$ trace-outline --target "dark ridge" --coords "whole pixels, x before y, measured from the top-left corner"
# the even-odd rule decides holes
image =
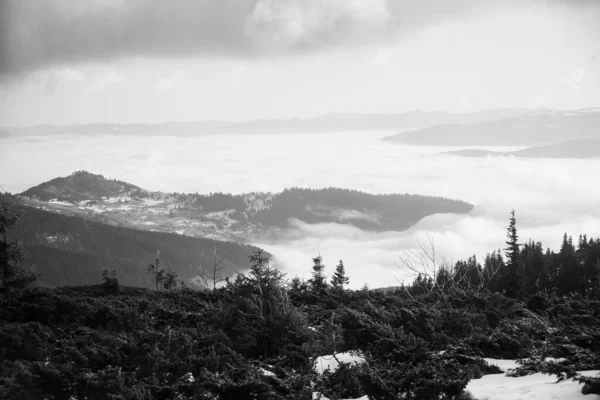
[[[180,279],[191,280],[198,272],[193,266],[207,261],[201,257],[212,253],[214,246],[224,257],[224,275],[229,275],[247,268],[249,255],[258,248],[234,243],[161,232],[153,232],[108,225],[89,221],[79,217],[72,217],[28,207],[18,207],[22,213],[18,230],[29,255],[23,266],[35,266],[41,274],[40,279],[41,284],[53,286],[93,284],[99,281],[103,268],[118,268],[120,281],[126,285],[147,287],[146,266],[153,261],[159,249],[163,266],[172,268],[178,275]]]

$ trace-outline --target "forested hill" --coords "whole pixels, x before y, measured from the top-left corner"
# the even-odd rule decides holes
[[[279,193],[226,194],[222,193],[194,194],[151,192],[123,182],[109,180],[101,176],[79,171],[70,177],[56,179],[21,193],[22,200],[29,205],[69,215],[77,215],[100,222],[149,230],[179,233],[196,236],[210,236],[244,241],[276,229],[288,227],[293,218],[309,223],[335,223],[348,224],[370,231],[405,230],[424,217],[437,213],[468,213],[473,206],[463,201],[427,196],[407,194],[391,194],[375,195],[353,190],[330,188],[316,190],[295,188],[287,189]]]
[[[179,278],[189,284],[199,271],[195,266],[202,265],[206,268],[211,267],[213,250],[216,249],[220,257],[224,257],[222,264],[224,277],[248,267],[248,255],[257,250],[256,247],[175,234],[144,231],[107,225],[88,221],[78,217],[71,217],[29,207],[18,207],[22,213],[17,234],[23,239],[23,243],[29,255],[24,262],[24,266],[34,266],[41,274],[39,279],[42,284],[53,286],[95,284],[102,280],[102,269],[118,269],[119,280],[127,285],[147,287],[149,283],[146,272],[148,264],[153,262],[159,249],[161,265],[174,271]]]
[[[570,140],[593,139],[598,137],[598,127],[600,123],[600,108],[585,109],[570,111],[560,111],[536,112],[510,118],[466,124],[441,124],[422,129],[404,132],[384,138],[384,140],[396,143],[418,145],[449,146],[521,146],[544,145]]]
[[[477,149],[471,149],[451,151],[442,154],[447,154],[468,157],[505,156],[512,155],[516,157],[529,158],[566,158],[577,159],[600,158],[600,140],[588,139],[590,140],[579,140],[567,141],[545,146],[536,146],[509,152],[501,152]]]
[[[398,231],[406,229],[428,215],[439,213],[468,213],[474,206],[462,201],[430,196],[407,194],[389,194],[375,195],[353,190],[330,188],[316,190],[293,188],[275,195],[272,206],[264,209],[254,215],[254,220],[262,224],[274,226],[286,226],[288,218],[296,218],[308,223],[327,223],[331,222],[348,223],[365,230],[393,230]]]
[[[98,200],[103,198],[129,194],[143,196],[145,191],[138,187],[129,183],[113,179],[108,179],[101,175],[94,174],[84,171],[78,171],[68,176],[56,178],[33,187],[22,193],[23,196],[32,197],[36,197],[44,201],[55,199],[62,201],[78,202],[81,201]]]

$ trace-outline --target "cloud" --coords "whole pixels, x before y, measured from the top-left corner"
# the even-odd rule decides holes
[[[233,0],[188,0],[156,1],[134,0],[127,1],[101,0],[78,2],[67,0],[2,0],[0,14],[0,75],[19,74],[51,65],[113,59],[128,56],[165,57],[222,53],[243,52],[243,20],[253,9],[253,2]]]
[[[70,68],[66,67],[58,67],[50,70],[45,74],[46,83],[44,91],[45,95],[50,95],[54,94],[57,88],[62,85],[75,84],[85,81],[86,77],[83,73],[75,69]]]
[[[251,15],[246,18],[246,34],[255,46],[261,50],[274,51],[288,50],[292,48],[312,48],[334,43],[340,43],[350,40],[363,40],[384,31],[391,17],[387,9],[387,0],[327,0],[313,1],[283,0],[259,0],[256,4]]]
[[[548,106],[552,106],[561,99],[563,99],[567,93],[579,91],[582,87],[581,83],[585,78],[586,74],[583,69],[577,67],[567,72],[562,76],[554,80],[548,86],[543,88],[535,97],[531,103],[531,105],[535,107]]]
[[[392,48],[379,48],[375,53],[372,59],[371,64],[372,68],[377,68],[382,66],[392,59],[396,53],[397,50]]]
[[[185,79],[186,74],[184,70],[179,70],[168,76],[164,77],[158,79],[157,86],[157,90],[168,90],[180,83]]]
[[[83,169],[113,177],[153,190],[208,193],[217,191],[239,193],[258,191],[277,191],[294,186],[318,188],[334,186],[376,193],[416,193],[462,199],[474,203],[476,207],[467,215],[439,214],[426,217],[404,232],[368,232],[346,224],[310,224],[294,219],[290,228],[276,233],[275,240],[262,239],[257,243],[277,256],[276,261],[291,278],[295,275],[310,277],[311,257],[322,253],[329,277],[339,259],[343,259],[355,288],[368,282],[371,287],[395,285],[397,279],[409,278],[396,266],[405,249],[416,249],[418,240],[425,241],[428,235],[434,239],[439,255],[453,261],[476,254],[480,260],[490,251],[505,247],[506,230],[511,209],[515,209],[520,242],[532,238],[555,250],[559,248],[563,233],[600,236],[600,189],[592,172],[600,169],[600,160],[519,159],[512,157],[464,158],[437,154],[449,148],[425,148],[414,146],[391,145],[377,140],[377,135],[360,132],[345,132],[340,134],[288,135],[228,135],[218,137],[146,137],[142,149],[138,137],[119,136],[119,146],[114,146],[114,137],[104,135],[42,138],[3,138],[0,161],[0,181],[6,190],[18,192],[58,176],[65,176],[77,169]],[[24,158],[37,162],[18,164]],[[23,164],[16,173],[11,166]]]
[[[584,79],[585,73],[583,69],[579,68],[572,69],[574,70],[569,71],[567,75],[559,79],[558,82],[563,85],[569,87],[573,89],[578,89],[582,80]]]
[[[378,47],[385,46],[400,35],[455,17],[474,18],[477,11],[500,6],[505,8],[520,9],[535,4],[554,3],[546,0],[529,0],[521,2],[482,2],[475,0],[408,0],[402,1],[380,0],[191,0],[150,1],[144,0],[100,0],[82,1],[60,0],[0,0],[0,77],[6,78],[55,65],[103,61],[126,57],[170,58],[175,57],[204,57],[214,55],[247,58],[258,57],[275,53],[286,54],[368,44]],[[381,53],[379,60],[385,59],[386,55]]]
[[[124,79],[124,74],[114,69],[107,69],[100,77],[92,87],[92,91],[100,91],[111,85],[119,83]]]

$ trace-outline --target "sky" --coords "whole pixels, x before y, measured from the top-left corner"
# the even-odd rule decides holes
[[[331,112],[400,112],[414,110],[438,110],[460,112],[509,107],[570,109],[600,106],[600,0],[181,0],[159,1],[125,0],[0,0],[0,126],[110,122],[116,123],[215,120],[236,121],[263,118],[305,118]]]

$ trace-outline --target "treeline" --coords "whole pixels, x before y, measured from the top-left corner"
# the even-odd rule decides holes
[[[283,227],[287,226],[289,218],[296,218],[308,223],[318,223],[337,222],[350,223],[362,229],[371,230],[404,230],[426,216],[436,213],[466,213],[472,209],[472,205],[461,201],[419,195],[399,194],[374,195],[354,190],[331,188],[317,190],[293,188],[276,194],[272,206],[267,209],[260,211],[254,216],[254,220],[264,225]],[[340,210],[347,210],[356,211],[360,214],[340,215],[334,213]]]
[[[459,260],[452,267],[443,263],[437,271],[427,266],[404,263],[405,270],[417,274],[416,280],[406,289],[413,293],[420,293],[429,291],[436,287],[456,286],[503,293],[510,297],[526,297],[538,292],[553,293],[560,295],[576,293],[585,298],[590,292],[596,295],[600,292],[600,238],[587,237],[587,233],[579,236],[576,244],[565,232],[560,250],[556,252],[548,248],[544,250],[542,243],[531,239],[522,245],[518,241],[516,222],[513,212],[507,232],[506,249],[488,252],[482,264],[473,256],[466,260]]]
[[[193,207],[199,208],[204,212],[215,212],[227,210],[235,210],[230,216],[240,222],[250,222],[259,225],[284,228],[288,226],[290,218],[295,218],[311,224],[332,222],[349,223],[362,229],[371,230],[405,230],[426,216],[436,213],[468,213],[473,206],[465,202],[438,197],[407,194],[385,194],[375,195],[353,190],[335,188],[315,189],[289,188],[272,195],[268,207],[253,213],[247,213],[248,207],[243,195],[236,195],[225,193],[179,195],[178,199],[190,200]]]

